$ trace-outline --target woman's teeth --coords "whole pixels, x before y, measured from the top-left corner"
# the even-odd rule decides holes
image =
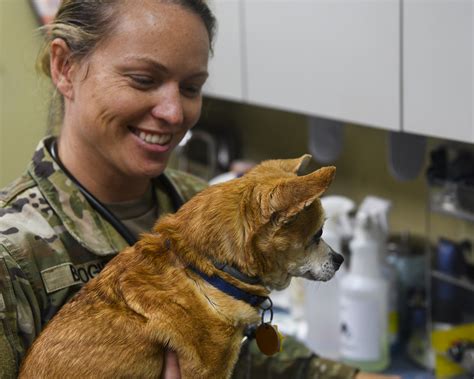
[[[169,143],[172,137],[171,134],[164,134],[160,135],[147,133],[142,131],[141,131],[135,134],[139,137],[139,138],[147,143],[152,144],[167,145],[165,144]]]

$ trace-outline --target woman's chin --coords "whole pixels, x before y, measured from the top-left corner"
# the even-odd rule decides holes
[[[155,163],[140,167],[137,171],[138,176],[145,178],[150,178],[148,179],[154,178],[162,174],[164,171],[167,165],[167,158],[164,162]]]

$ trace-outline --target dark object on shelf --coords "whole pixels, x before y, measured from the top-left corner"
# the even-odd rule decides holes
[[[457,182],[463,183],[470,180],[474,180],[474,154],[469,151],[460,150],[456,152],[456,156],[452,161],[448,163],[448,179]]]
[[[433,278],[433,297],[432,301],[433,313],[433,321],[437,322],[455,324],[462,321],[460,290],[457,286],[451,283]],[[463,268],[463,258],[462,251],[459,244],[444,238],[440,238],[438,244],[435,267],[439,272],[455,277],[461,276]]]
[[[436,261],[435,268],[441,272],[452,275],[458,277],[463,273],[464,263],[463,254],[463,250],[467,241],[464,241],[460,243],[441,237],[438,241],[437,251],[436,256]]]
[[[427,179],[430,184],[435,185],[440,182],[444,182],[446,181],[459,184],[463,184],[469,187],[473,187],[474,179],[474,153],[467,150],[451,148],[445,145],[442,145],[430,152],[430,164],[427,170]]]
[[[467,220],[474,221],[474,151],[442,145],[430,152],[430,163],[426,173],[428,183],[433,190],[431,193],[431,200],[432,208],[440,212],[447,213]]]
[[[474,374],[474,341],[461,340],[457,342],[452,346],[448,349],[447,353],[449,358],[462,367],[470,374]]]
[[[401,343],[404,343],[409,337],[415,327],[412,326],[411,313],[415,308],[422,307],[426,307],[425,300],[426,272],[426,258],[425,253],[428,241],[423,237],[404,232],[404,233],[390,235],[387,245],[388,255],[387,260],[395,269],[397,276],[397,292],[400,334]]]
[[[461,208],[470,212],[474,212],[474,179],[468,179],[461,183],[457,187],[457,197],[458,203]]]
[[[427,333],[427,325],[428,321],[427,296],[425,289],[419,288],[414,288],[408,292],[408,321],[410,333],[405,346],[406,353],[410,360],[423,368],[431,371],[433,368],[432,353],[430,343],[430,339]]]
[[[474,283],[474,248],[472,245],[471,241],[467,240],[466,240],[461,243],[461,247],[463,252],[464,258],[465,264],[466,262],[465,272],[469,280],[473,281]]]
[[[433,185],[440,181],[444,181],[447,179],[448,165],[448,154],[446,146],[440,146],[430,152],[430,164],[427,170],[427,178],[429,183]]]

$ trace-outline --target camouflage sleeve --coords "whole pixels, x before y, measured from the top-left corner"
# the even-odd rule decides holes
[[[0,378],[16,378],[19,363],[25,351],[24,346],[30,343],[34,337],[34,319],[33,314],[36,309],[32,296],[33,292],[21,269],[11,256],[0,240]]]
[[[244,379],[263,378],[282,379],[286,378],[303,379],[352,379],[358,371],[356,368],[332,361],[321,358],[316,355],[295,338],[288,336],[283,340],[283,351],[271,357],[267,357],[260,352],[254,340],[243,345],[239,358],[232,377],[234,379]]]

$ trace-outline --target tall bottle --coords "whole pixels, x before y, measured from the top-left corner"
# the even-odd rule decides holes
[[[386,368],[389,364],[388,329],[387,323],[388,319],[388,305],[389,283],[381,274],[379,254],[380,244],[377,236],[373,231],[373,222],[369,215],[359,210],[356,217],[354,232],[354,236],[349,245],[351,252],[351,264],[348,274],[343,277],[341,283],[340,312],[341,323],[340,327],[341,359],[347,363],[354,365],[365,371],[380,371]]]
[[[381,269],[381,273],[383,277],[388,279],[389,285],[389,294],[387,299],[388,303],[388,333],[389,345],[392,352],[395,352],[399,344],[399,322],[398,289],[398,279],[397,272],[393,264],[389,261],[388,252],[388,245],[387,243],[389,230],[388,221],[388,214],[391,207],[391,202],[386,199],[374,196],[366,196],[359,207],[359,211],[368,215],[371,220],[371,232],[377,240],[379,244],[379,265]]]
[[[346,274],[345,264],[343,264],[334,277],[327,282],[307,283],[305,286],[305,311],[308,328],[306,343],[309,347],[325,358],[334,359],[340,359],[339,326],[340,328],[339,311],[340,285],[342,277]],[[342,244],[352,233],[352,228],[349,217],[349,213],[355,209],[355,204],[350,198],[339,196],[326,196],[321,199],[322,205],[326,216],[326,220],[322,237],[327,244],[338,253],[343,254]]]

